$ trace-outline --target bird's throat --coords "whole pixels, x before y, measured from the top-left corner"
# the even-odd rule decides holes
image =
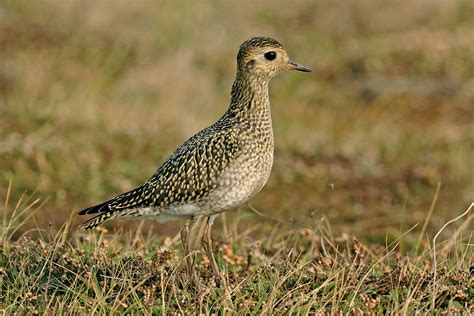
[[[244,74],[238,72],[232,87],[231,96],[231,100],[229,110],[241,115],[253,113],[262,111],[263,112],[269,111],[270,104],[269,100],[268,87],[269,80],[265,78],[253,76],[254,77]]]

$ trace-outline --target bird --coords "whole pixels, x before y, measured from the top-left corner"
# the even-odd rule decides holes
[[[79,215],[96,214],[80,226],[84,229],[91,229],[111,219],[151,219],[163,223],[172,220],[188,219],[180,232],[187,272],[191,275],[193,261],[190,256],[189,233],[192,226],[199,218],[207,218],[202,240],[202,246],[208,258],[213,273],[218,276],[219,272],[212,248],[211,228],[217,216],[223,212],[239,206],[251,198],[263,188],[269,177],[272,167],[274,155],[274,140],[268,86],[271,79],[283,71],[292,70],[311,72],[309,68],[291,60],[282,44],[273,38],[260,36],[247,39],[240,45],[237,56],[237,67],[236,76],[231,89],[230,103],[226,112],[213,124],[197,133],[182,144],[156,171],[143,185],[99,204],[80,211]]]

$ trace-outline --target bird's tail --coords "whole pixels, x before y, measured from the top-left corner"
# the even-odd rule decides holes
[[[101,213],[79,225],[79,227],[85,230],[89,230],[94,228],[100,225],[104,222],[111,219],[122,218],[133,218],[139,215],[140,213],[138,209],[124,209],[126,210],[122,210],[110,211]]]
[[[113,216],[112,212],[106,212],[108,213],[103,213],[99,214],[92,218],[86,221],[79,226],[81,228],[85,230],[89,230],[94,228],[98,226],[109,219]]]
[[[116,218],[131,217],[141,215],[139,209],[144,204],[146,204],[150,195],[153,191],[153,188],[147,183],[135,189],[120,195],[112,199],[94,206],[85,209],[79,212],[78,215],[98,214],[96,216],[83,223],[80,227],[87,230],[96,227],[105,221]]]

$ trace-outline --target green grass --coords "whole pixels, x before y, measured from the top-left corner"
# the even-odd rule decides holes
[[[5,0],[0,2],[0,196],[8,200],[0,206],[1,225],[0,306],[5,313],[57,310],[67,312],[141,311],[151,313],[228,311],[233,313],[290,312],[430,312],[435,304],[436,310],[472,312],[472,213],[445,227],[437,238],[437,265],[433,266],[433,238],[443,225],[467,209],[474,197],[473,162],[474,72],[474,5],[469,1],[340,1],[299,1],[291,6],[285,1],[117,1],[113,2],[38,0]],[[215,120],[225,111],[235,70],[235,56],[239,43],[254,35],[269,35],[283,42],[292,59],[313,68],[313,74],[285,73],[271,83],[270,90],[276,143],[274,167],[268,185],[247,205],[219,217],[214,231],[220,268],[225,270],[228,287],[215,287],[200,253],[199,243],[195,241],[200,287],[192,290],[182,271],[182,257],[177,234],[182,223],[110,222],[104,230],[88,234],[75,229],[81,221],[73,213],[143,183],[180,143]]]
[[[13,242],[11,237],[21,217],[21,212],[31,212],[39,202],[26,199],[15,206],[16,214],[2,225],[2,241],[0,281],[3,313],[43,313],[49,310],[68,314],[72,312],[93,313],[204,313],[208,314],[222,311],[233,314],[288,313],[348,313],[405,313],[426,312],[434,309],[455,312],[472,310],[474,299],[472,289],[472,237],[461,227],[451,239],[437,246],[436,266],[432,265],[433,248],[417,253],[413,251],[400,255],[399,247],[403,237],[387,245],[366,245],[353,238],[346,237],[338,238],[330,235],[330,229],[321,221],[315,221],[313,229],[282,229],[273,239],[256,242],[243,232],[233,236],[218,248],[218,262],[225,281],[218,287],[199,249],[195,250],[195,269],[200,283],[195,287],[189,280],[184,270],[181,249],[177,238],[163,240],[154,235],[146,235],[140,230],[132,233],[112,234],[102,228],[93,233],[78,233],[71,229],[70,220],[53,236],[47,229],[41,230],[41,238],[33,239],[23,236]]]

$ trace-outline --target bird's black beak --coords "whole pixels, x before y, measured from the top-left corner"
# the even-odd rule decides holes
[[[297,63],[290,60],[289,60],[287,65],[287,69],[290,70],[296,70],[304,72],[311,72],[311,69],[303,65]]]

